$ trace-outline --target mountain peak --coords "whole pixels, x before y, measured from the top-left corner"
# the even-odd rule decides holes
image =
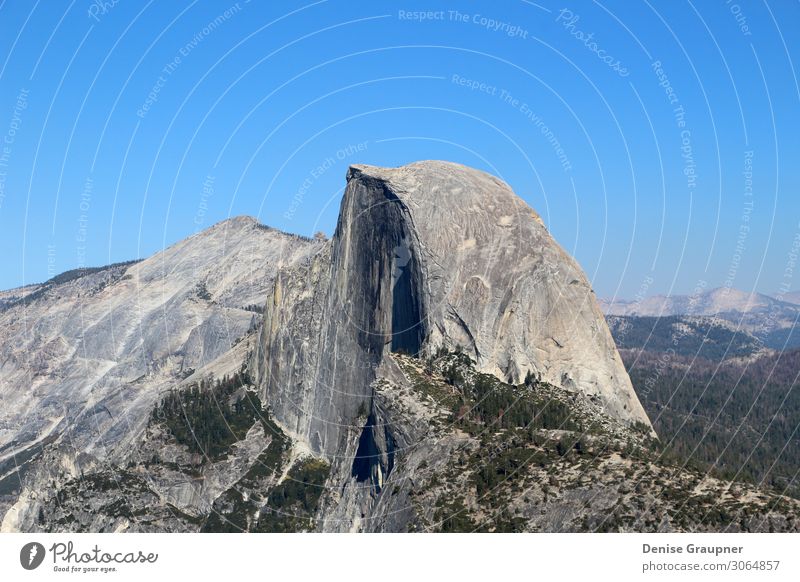
[[[265,225],[262,225],[258,219],[249,215],[235,215],[222,220],[210,226],[207,230],[225,228],[245,228],[255,226],[261,226],[265,228],[271,228]]]
[[[362,176],[367,176],[387,181],[401,181],[414,178],[432,180],[440,179],[457,180],[459,175],[468,176],[475,179],[489,180],[511,192],[510,186],[492,174],[454,162],[441,160],[423,160],[396,167],[384,167],[365,164],[354,164],[349,167],[347,175],[347,181]]]
[[[728,287],[720,287],[692,295],[653,295],[637,301],[613,300],[606,299],[600,302],[603,310],[608,316],[651,317],[712,317],[716,320],[726,320],[737,330],[752,333],[769,347],[781,349],[798,344],[797,334],[790,331],[800,322],[800,305],[793,303],[791,293],[777,298],[760,293],[744,291]]]
[[[266,302],[265,326],[252,367],[259,370],[257,379],[274,409],[276,419],[306,440],[307,447],[321,455],[335,457],[347,441],[346,427],[358,421],[359,412],[372,398],[372,387],[394,353],[430,355],[441,349],[459,349],[476,363],[477,370],[516,385],[533,376],[570,392],[596,399],[609,416],[623,422],[650,424],[647,416],[639,403],[585,275],[575,261],[550,236],[535,213],[504,182],[484,172],[448,162],[423,161],[396,168],[351,165],[336,230],[328,251],[314,255],[312,266],[291,267],[277,274],[277,284]],[[354,365],[337,363],[344,353]],[[301,392],[304,403],[302,410],[295,406]]]
[[[492,174],[453,162],[437,160],[424,160],[393,168],[356,164],[350,166],[347,175],[348,184],[354,181],[371,182],[375,180],[388,186],[387,191],[394,197],[413,206],[425,207],[426,224],[445,233],[453,224],[494,224],[505,227],[529,226],[537,228],[545,226],[539,214],[518,197],[507,183]]]

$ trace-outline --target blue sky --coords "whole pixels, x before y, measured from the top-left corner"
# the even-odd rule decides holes
[[[482,2],[141,2],[39,1],[5,0],[0,7],[0,243],[3,252],[0,289],[40,281],[67,269],[143,257],[231,215],[251,214],[270,225],[301,234],[333,230],[349,163],[395,166],[421,159],[447,159],[487,170],[506,180],[543,218],[558,241],[581,262],[600,296],[690,292],[698,286],[732,286],[772,293],[799,286],[790,261],[800,228],[799,162],[800,92],[793,64],[800,64],[800,4],[793,2]]]

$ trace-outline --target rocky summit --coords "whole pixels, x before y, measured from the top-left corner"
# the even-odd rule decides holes
[[[3,531],[790,531],[800,528],[798,501],[744,484],[720,481],[671,457],[656,436],[632,386],[590,286],[580,267],[553,241],[540,217],[497,178],[457,164],[429,160],[394,169],[352,165],[333,238],[306,239],[267,228],[248,218],[229,219],[144,261],[68,273],[41,285],[0,293],[0,397],[0,511]]]

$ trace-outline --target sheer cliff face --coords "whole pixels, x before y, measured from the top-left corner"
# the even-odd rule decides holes
[[[393,337],[416,337],[416,345],[405,347],[410,351],[419,351],[424,323],[416,314],[400,313],[393,298],[401,284],[395,279],[394,254],[410,234],[407,212],[388,189],[379,182],[355,180],[348,185],[336,232],[331,242],[310,261],[278,273],[271,296],[267,300],[263,330],[255,364],[267,401],[277,418],[292,435],[308,444],[315,451],[334,456],[340,451],[342,440],[357,417],[371,406],[371,386],[384,353],[392,347]],[[410,322],[408,332],[392,335],[399,319]],[[412,258],[406,266],[414,269],[417,263]],[[421,299],[424,294],[416,293],[412,297]]]
[[[635,394],[585,275],[574,261],[552,239],[538,215],[497,178],[463,166],[442,162],[421,162],[394,169],[365,166],[351,166],[336,232],[330,243],[309,262],[280,272],[267,303],[264,328],[255,359],[265,396],[279,421],[314,450],[334,458],[343,453],[350,429],[370,406],[376,370],[388,352],[430,353],[439,346],[460,346],[476,360],[479,369],[518,384],[529,372],[549,383],[595,397],[611,417],[650,424]]]

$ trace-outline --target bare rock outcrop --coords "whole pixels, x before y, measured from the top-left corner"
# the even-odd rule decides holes
[[[364,407],[370,408],[377,368],[389,352],[429,354],[439,347],[462,347],[476,362],[479,369],[516,384],[528,376],[596,398],[610,416],[632,423],[650,423],[636,396],[587,279],[575,261],[562,250],[547,231],[540,217],[500,180],[488,174],[452,163],[425,161],[394,169],[357,165],[350,168],[336,232],[310,261],[279,272],[267,302],[262,335],[253,362],[266,399],[275,415],[295,437],[308,443],[311,449],[333,459],[347,448],[348,435]]]
[[[0,482],[0,519],[7,530],[19,528],[29,503],[25,492],[38,490],[58,475],[77,476],[90,467],[129,460],[152,409],[165,392],[179,385],[183,379],[225,355],[260,322],[260,308],[276,270],[311,253],[318,243],[267,227],[250,217],[235,217],[215,225],[141,261],[65,273],[44,284],[4,293],[0,309]],[[53,451],[44,467],[39,467],[43,449]],[[243,354],[233,368],[240,368]]]

